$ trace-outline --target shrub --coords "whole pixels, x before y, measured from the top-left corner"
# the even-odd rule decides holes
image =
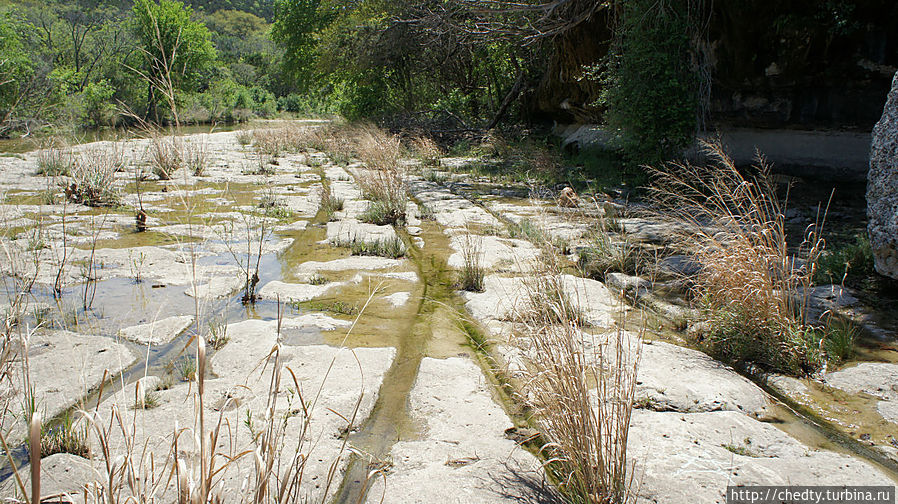
[[[690,39],[698,22],[690,18],[691,11],[677,2],[657,2],[653,0],[635,0],[622,3],[617,12],[618,19],[609,54],[603,65],[591,67],[588,73],[601,84],[602,90],[598,102],[604,109],[604,118],[610,130],[619,134],[624,153],[631,165],[656,163],[678,153],[692,142],[698,107],[698,78],[690,62]]]

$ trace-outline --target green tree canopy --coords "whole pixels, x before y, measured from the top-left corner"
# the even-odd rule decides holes
[[[34,69],[33,63],[27,55],[22,42],[21,35],[26,28],[26,24],[16,19],[8,13],[0,14],[0,130],[5,132],[8,122],[19,104],[30,82]]]
[[[168,78],[165,74],[169,73],[173,86],[178,89],[191,90],[196,89],[214,65],[217,55],[211,40],[210,32],[204,24],[191,19],[192,9],[184,6],[182,2],[170,0],[136,0],[133,9],[135,34],[145,57],[144,74],[155,82]]]

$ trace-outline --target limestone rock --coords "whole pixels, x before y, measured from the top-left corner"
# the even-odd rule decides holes
[[[868,232],[874,256],[876,270],[883,275],[898,279],[898,73],[896,73],[880,120],[873,129],[870,156],[870,166],[867,178],[867,200]]]
[[[686,414],[637,410],[633,414],[629,435],[628,458],[636,464],[640,481],[640,501],[673,504],[690,504],[700,502],[725,502],[724,493],[728,485],[828,485],[836,482],[840,485],[891,485],[891,479],[873,466],[843,454],[815,450],[804,445],[772,425],[760,422],[741,413],[730,411]]]
[[[637,398],[646,401],[650,409],[686,412],[703,412],[721,410],[729,410],[758,415],[764,410],[768,402],[766,395],[760,388],[725,365],[718,362],[701,352],[663,342],[643,343],[637,383]],[[679,377],[690,377],[686,381]]]
[[[422,425],[424,433],[420,440],[402,440],[393,446],[391,456],[394,466],[384,480],[378,479],[368,496],[368,503],[428,503],[432,502],[461,503],[543,502],[535,493],[542,489],[543,476],[539,461],[525,449],[506,437],[504,432],[514,426],[501,407],[492,398],[489,384],[477,366],[470,359],[454,357],[445,360],[424,358],[421,363],[419,373],[409,399],[411,413]]]
[[[168,343],[191,325],[193,321],[193,316],[176,316],[154,321],[125,328],[120,331],[120,336],[126,339],[142,344],[148,344],[155,345]]]

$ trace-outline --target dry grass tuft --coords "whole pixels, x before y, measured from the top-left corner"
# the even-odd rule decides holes
[[[808,321],[808,294],[824,244],[820,235],[822,220],[807,227],[802,244],[793,250],[787,242],[784,211],[770,177],[768,164],[760,156],[752,176],[740,172],[718,144],[705,144],[706,153],[713,162],[708,167],[677,163],[654,171],[653,196],[665,213],[673,217],[683,230],[682,243],[687,244],[702,270],[692,279],[696,298],[703,304],[711,329],[704,343],[715,354],[735,363],[759,365],[769,370],[797,374],[813,373],[822,366],[824,358],[821,350],[824,334]]]
[[[51,139],[43,145],[37,154],[37,167],[36,174],[52,177],[69,175],[74,159],[71,149],[60,139]]]
[[[257,152],[272,158],[277,158],[288,148],[290,136],[287,128],[269,128],[253,130],[252,134],[253,138],[253,144]]]
[[[522,319],[525,329],[518,343],[527,358],[522,397],[533,407],[544,444],[540,450],[548,461],[546,467],[556,480],[560,489],[570,501],[592,503],[627,503],[635,501],[636,493],[633,467],[626,457],[630,419],[634,402],[641,336],[630,335],[619,330],[603,335],[593,335],[583,331],[583,322],[578,310],[563,288],[560,270],[551,265],[535,273],[536,281],[528,284],[530,308]]]
[[[170,180],[175,172],[183,166],[183,147],[179,138],[172,136],[161,136],[155,133],[152,138],[150,149],[151,158],[150,159],[152,170],[159,180]]]
[[[432,167],[436,167],[440,165],[440,160],[444,155],[444,153],[437,143],[430,138],[425,136],[415,136],[409,141],[411,149],[424,166]]]
[[[122,168],[120,153],[110,150],[97,148],[83,153],[75,160],[70,173],[71,183],[65,189],[66,196],[71,202],[97,207],[112,206],[119,203],[120,195],[114,183],[115,179],[115,173]]]
[[[484,279],[486,272],[486,268],[481,264],[482,246],[482,238],[467,230],[462,243],[462,252],[463,264],[459,274],[458,287],[463,290],[474,292],[484,292]]]
[[[189,143],[184,146],[184,163],[187,169],[196,177],[202,177],[205,173],[206,168],[208,164],[208,157],[206,139],[204,138],[198,142],[193,142]]]

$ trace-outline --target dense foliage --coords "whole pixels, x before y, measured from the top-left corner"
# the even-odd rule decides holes
[[[280,50],[268,37],[274,12],[274,1],[241,2],[235,1],[181,3],[173,0],[137,0],[132,3],[101,0],[80,0],[76,2],[19,0],[0,3],[0,134],[29,133],[43,129],[53,130],[117,125],[129,122],[138,117],[164,123],[174,119],[161,89],[171,86],[182,123],[244,120],[255,116],[268,117],[278,113],[278,96],[284,97],[281,109],[286,109],[294,85],[283,75]]]
[[[0,134],[29,133],[43,128],[107,126],[143,118],[162,123],[174,120],[171,100],[181,122],[237,121],[283,113],[336,113],[351,119],[376,119],[398,129],[425,129],[447,135],[483,133],[505,123],[562,122],[602,122],[618,141],[611,143],[632,167],[676,156],[689,144],[712,104],[731,116],[751,119],[741,101],[771,105],[757,113],[815,118],[818,114],[848,116],[858,111],[826,87],[833,72],[852,73],[856,82],[875,82],[896,54],[885,16],[876,17],[876,11],[896,13],[885,0],[876,0],[874,8],[841,0],[813,4],[789,0],[773,4],[760,0],[715,3],[704,0],[517,1],[475,0],[136,0],[125,2],[106,0],[0,0]],[[740,21],[753,12],[764,22],[753,24]]]

